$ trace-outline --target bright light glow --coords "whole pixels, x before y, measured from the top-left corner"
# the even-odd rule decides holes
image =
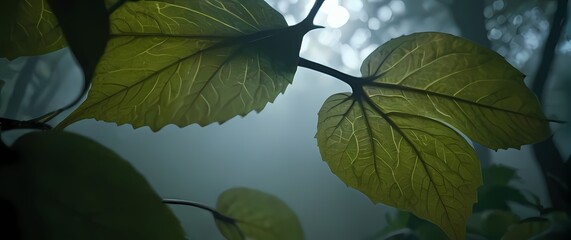
[[[389,7],[385,6],[383,6],[378,10],[377,15],[379,20],[384,22],[390,20],[392,17],[392,11]]]
[[[400,14],[404,13],[406,7],[404,2],[400,0],[394,0],[389,3],[389,6],[391,9],[395,14]]]
[[[346,24],[348,22],[350,15],[348,11],[343,7],[338,5],[331,8],[328,13],[327,18],[327,23],[329,27],[334,28],[339,28]]]
[[[372,30],[377,30],[379,29],[381,24],[379,20],[378,19],[373,17],[368,20],[368,27]]]

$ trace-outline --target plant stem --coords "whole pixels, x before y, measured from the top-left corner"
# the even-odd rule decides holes
[[[223,214],[212,208],[203,204],[196,202],[183,200],[175,199],[163,199],[162,201],[167,204],[182,205],[189,206],[197,208],[208,211],[209,212],[217,219],[226,222],[226,223],[235,224],[236,220]]]
[[[52,127],[47,124],[43,122],[38,122],[33,120],[23,121],[10,119],[6,118],[1,118],[0,116],[0,130],[3,131],[18,129],[31,129],[48,130],[52,128]]]
[[[306,22],[307,21],[312,23],[313,24],[314,19],[317,13],[324,2],[326,0],[316,0],[310,11],[306,17],[303,21],[304,22]]]
[[[332,68],[310,60],[300,57],[299,59],[298,66],[307,68],[316,71],[329,75],[338,79],[346,83],[352,87],[356,86],[357,82],[362,80],[363,82],[364,78],[352,76]]]

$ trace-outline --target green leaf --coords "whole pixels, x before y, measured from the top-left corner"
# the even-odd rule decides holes
[[[545,218],[535,217],[524,220],[517,224],[512,225],[505,233],[501,239],[504,240],[515,240],[528,239],[541,233],[547,229],[553,224]]]
[[[329,165],[333,172],[347,184],[366,194],[373,202],[381,202],[413,213],[438,225],[453,239],[464,239],[465,226],[473,204],[476,200],[476,188],[482,184],[479,165],[473,149],[459,134],[437,121],[419,116],[396,114],[388,115],[382,112],[369,100],[364,96],[344,94],[335,94],[327,100],[319,113],[319,118],[317,138],[322,157]]]
[[[25,1],[17,0],[2,0],[0,3],[0,14],[0,57],[11,59],[21,56],[31,56],[45,54],[65,47],[66,43],[61,30],[59,27],[55,16],[49,7],[45,0],[29,0]]]
[[[374,201],[384,203],[413,213],[436,224],[452,239],[464,239],[467,220],[476,201],[476,190],[482,183],[479,163],[472,148],[450,125],[463,132],[469,137],[485,146],[496,149],[514,147],[542,140],[549,135],[548,121],[544,116],[534,95],[522,82],[523,75],[496,53],[455,36],[441,33],[417,33],[392,40],[378,48],[366,58],[361,68],[363,79],[344,79],[352,87],[353,93],[336,94],[327,99],[319,113],[317,138],[322,157],[329,165],[333,172],[348,185],[361,191]]]
[[[67,42],[80,66],[82,67],[84,75],[84,82],[83,93],[85,93],[89,87],[96,66],[104,52],[109,35],[109,16],[104,0],[47,0],[56,15],[58,21],[64,33]]]
[[[108,149],[94,141],[78,135],[59,131],[32,132],[23,136],[14,143],[12,148],[20,155],[16,164],[0,168],[0,196],[9,200],[17,206],[19,215],[19,224],[26,239],[184,239],[184,234],[175,216],[163,203],[147,182],[130,164]]]
[[[224,192],[219,196],[216,207],[219,212],[234,219],[236,224],[247,239],[288,240],[303,239],[303,231],[299,222],[294,212],[283,202],[279,199],[269,194],[256,190],[245,188],[233,188]],[[242,239],[238,231],[228,223],[220,221],[215,221],[222,234],[228,239]]]
[[[129,123],[135,127],[148,126],[155,132],[169,123],[182,127],[196,122],[202,126],[215,122],[222,123],[237,115],[243,116],[253,110],[260,111],[290,84],[296,69],[302,36],[314,26],[302,25],[288,27],[283,17],[262,0],[248,1],[226,0],[215,1],[130,2],[126,3],[111,15],[111,36],[106,51],[96,71],[92,87],[86,101],[58,126],[63,127],[82,119],[92,118],[122,124]]]
[[[547,120],[542,112],[537,98],[525,85],[523,81],[524,75],[504,60],[499,54],[461,38],[442,33],[417,33],[392,40],[375,50],[364,62],[361,69],[363,76],[372,79],[362,83],[362,91],[385,113],[407,114],[425,117],[448,123],[465,134],[471,139],[491,149],[508,148],[518,148],[522,145],[538,142],[548,137],[550,133]]]

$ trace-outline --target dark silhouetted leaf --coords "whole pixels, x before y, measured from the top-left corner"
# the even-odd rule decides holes
[[[86,101],[58,127],[63,127],[82,119],[90,118],[123,124],[128,123],[136,127],[147,126],[156,131],[168,124],[184,126],[194,123],[205,125],[215,122],[222,123],[237,115],[243,116],[252,111],[261,111],[268,102],[272,102],[292,81],[297,65],[302,36],[308,31],[307,27],[288,27],[283,17],[262,0],[244,1],[227,0],[223,1],[203,1],[127,2],[111,15],[111,36],[105,53],[96,71],[92,87]]]
[[[550,227],[552,223],[548,220],[544,218],[535,217],[535,218],[526,219],[517,224],[512,225],[505,233],[501,239],[504,240],[516,240],[529,239],[543,232]]]
[[[245,188],[234,188],[226,191],[219,196],[216,209],[226,216],[233,218],[239,230],[231,224],[221,221],[215,221],[222,234],[229,240],[242,239],[240,235],[240,230],[247,239],[282,240],[290,240],[303,239],[303,232],[300,224],[294,212],[284,203],[279,199],[269,194],[256,190]]]
[[[377,49],[367,57],[360,69],[364,78],[349,82],[354,92],[337,94],[327,99],[319,113],[317,138],[322,157],[329,165],[333,172],[347,184],[361,191],[374,201],[384,203],[413,213],[438,225],[452,239],[465,239],[466,223],[476,199],[476,190],[482,184],[479,163],[471,146],[454,130],[447,125],[451,125],[482,145],[495,149],[521,146],[542,140],[550,134],[548,124],[534,95],[523,83],[523,75],[509,64],[497,53],[457,37],[441,33],[418,33],[391,40]]]
[[[90,139],[74,134],[57,131],[28,133],[17,140],[12,147],[20,155],[17,163],[0,169],[0,196],[10,200],[17,206],[19,213],[19,222],[26,239],[148,239],[184,239],[184,234],[178,221],[143,177],[128,163],[108,149]]]
[[[104,0],[47,0],[56,16],[59,24],[65,36],[67,42],[80,66],[82,67],[84,75],[84,93],[86,92],[91,82],[95,68],[105,49],[109,35],[109,17]]]
[[[0,3],[0,21],[0,57],[11,59],[21,56],[31,56],[45,54],[65,47],[66,43],[60,28],[59,27],[55,16],[49,7],[45,0],[2,0]]]

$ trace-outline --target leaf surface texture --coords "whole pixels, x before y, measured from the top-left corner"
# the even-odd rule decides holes
[[[249,1],[225,0],[217,1],[127,2],[111,15],[111,35],[106,52],[96,70],[91,90],[85,102],[59,126],[63,127],[81,119],[92,118],[122,124],[129,123],[135,127],[148,126],[155,131],[169,124],[184,126],[194,123],[205,125],[215,122],[222,123],[237,115],[243,116],[253,110],[260,111],[290,84],[296,69],[301,38],[305,34],[288,27],[283,17],[262,0]]]
[[[482,181],[479,163],[473,149],[456,130],[460,131],[475,141],[493,149],[515,147],[542,140],[549,135],[548,122],[545,118],[534,95],[524,86],[522,74],[510,65],[498,54],[460,38],[442,33],[418,33],[391,40],[377,49],[366,58],[361,67],[363,78],[350,83],[354,93],[339,93],[328,98],[319,112],[317,139],[322,156],[334,173],[348,185],[361,191],[374,201],[384,203],[413,213],[438,225],[452,239],[464,239],[467,220],[477,199],[476,192]]]
[[[216,221],[217,226],[223,235],[228,239],[233,240],[245,238],[250,239],[287,240],[303,239],[303,231],[295,213],[283,202],[274,196],[260,191],[247,188],[233,188],[222,193],[219,197],[217,203],[217,210],[221,213],[236,220],[236,225],[232,225],[221,221]],[[240,228],[236,230],[235,226]]]

